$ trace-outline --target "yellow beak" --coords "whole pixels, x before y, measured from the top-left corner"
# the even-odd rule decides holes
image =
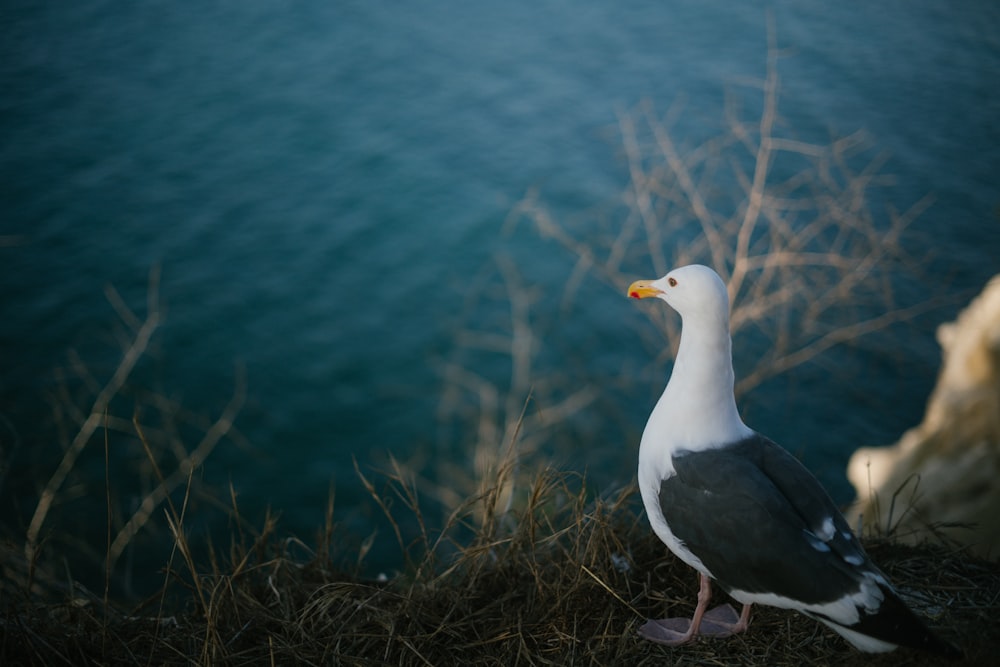
[[[629,297],[639,299],[650,297],[654,297],[662,294],[662,291],[652,286],[653,280],[640,280],[632,283],[629,288],[627,294]]]

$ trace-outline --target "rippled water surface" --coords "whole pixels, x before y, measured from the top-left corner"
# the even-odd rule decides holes
[[[457,325],[503,326],[509,316],[499,265],[505,263],[535,289],[535,320],[546,327],[538,368],[559,369],[570,356],[579,381],[603,383],[651,363],[646,348],[629,343],[646,321],[616,292],[594,281],[562,315],[559,300],[574,258],[526,225],[504,226],[512,206],[532,188],[558,218],[581,220],[580,239],[587,241],[586,213],[615,201],[628,179],[616,128],[616,113],[646,100],[662,111],[684,102],[674,130],[692,143],[721,132],[727,90],[752,114],[761,100],[744,82],[765,75],[768,12],[756,3],[690,2],[580,3],[553,0],[495,3],[269,2],[125,3],[86,0],[70,3],[7,2],[0,23],[0,393],[6,475],[1,491],[15,527],[30,517],[31,498],[55,463],[36,456],[52,438],[50,403],[71,348],[103,379],[114,364],[116,316],[103,291],[111,284],[141,313],[151,268],[160,266],[165,322],[136,380],[208,418],[219,413],[243,367],[249,398],[236,423],[245,442],[219,446],[203,472],[214,485],[232,482],[249,517],[279,507],[288,531],[312,534],[332,483],[340,510],[363,526],[368,506],[351,462],[468,457],[461,437],[439,419],[444,365],[459,344]],[[778,4],[771,10],[781,57],[781,117],[794,137],[819,143],[863,128],[888,156],[892,204],[901,210],[930,193],[935,203],[914,225],[914,243],[927,245],[929,279],[969,298],[1000,266],[997,171],[1000,166],[1000,15],[991,3],[906,2]],[[851,497],[841,471],[855,446],[890,442],[919,420],[939,362],[933,325],[955,315],[958,302],[849,356],[846,373],[822,363],[746,399],[747,420],[802,455],[843,501]],[[598,404],[573,428],[578,448],[557,454],[560,466],[589,470],[598,486],[626,483],[634,467],[639,433],[654,399],[647,375],[626,405]],[[503,388],[511,373],[503,355],[482,355],[471,369]],[[104,475],[97,450],[80,468]],[[869,352],[896,349],[890,361]]]

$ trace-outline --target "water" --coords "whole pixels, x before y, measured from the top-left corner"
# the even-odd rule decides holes
[[[629,302],[595,282],[568,313],[558,305],[573,258],[526,226],[504,227],[511,206],[533,187],[555,215],[586,219],[580,213],[613,202],[627,180],[615,129],[617,111],[647,99],[661,112],[682,98],[685,112],[675,128],[691,143],[721,131],[725,91],[738,91],[751,114],[761,103],[740,83],[765,74],[767,10],[762,5],[713,2],[629,3],[512,2],[476,7],[455,3],[300,2],[118,3],[90,0],[57,7],[35,2],[7,2],[0,23],[0,193],[0,350],[4,458],[10,467],[2,489],[6,526],[20,531],[30,516],[38,482],[53,470],[50,400],[71,347],[103,378],[114,364],[115,315],[103,293],[109,283],[141,312],[151,266],[159,266],[166,322],[137,379],[210,418],[223,408],[241,367],[245,368],[249,399],[236,424],[250,446],[222,444],[202,472],[209,487],[233,483],[245,515],[257,519],[268,505],[282,510],[282,528],[308,537],[319,524],[329,487],[335,486],[338,512],[362,533],[373,516],[351,462],[383,464],[387,457],[464,460],[463,429],[438,420],[443,366],[456,350],[455,327],[475,323],[504,329],[508,312],[503,298],[482,297],[500,284],[496,256],[505,257],[540,294],[533,317],[545,334],[539,371],[572,367],[581,382],[605,382],[649,366],[648,352],[630,342],[643,322]],[[775,3],[783,122],[800,139],[820,142],[864,128],[891,157],[885,170],[896,179],[891,201],[901,210],[930,192],[936,203],[915,225],[913,238],[934,253],[926,265],[930,282],[968,298],[1000,267],[996,170],[1000,162],[1000,14],[990,2],[957,10],[941,0],[900,3]],[[842,501],[850,497],[842,469],[855,446],[891,442],[919,420],[938,365],[933,325],[955,315],[957,302],[880,342],[862,343],[836,364],[855,371],[834,373],[821,363],[746,400],[747,420],[803,455]],[[624,483],[632,475],[639,432],[654,398],[647,373],[627,405],[600,404],[567,429],[579,448],[556,456],[563,467],[591,470],[598,486]],[[477,355],[472,369],[504,388],[511,372],[504,356]],[[104,475],[96,448],[80,462],[86,474]]]

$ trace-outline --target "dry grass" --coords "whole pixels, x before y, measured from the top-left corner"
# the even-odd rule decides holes
[[[298,540],[280,539],[272,521],[242,546],[236,539],[225,557],[216,553],[207,566],[194,562],[181,528],[182,507],[170,512],[177,540],[167,567],[170,575],[162,593],[128,610],[77,588],[30,594],[5,580],[0,659],[8,665],[150,664],[541,665],[589,664],[794,665],[930,665],[938,659],[907,650],[875,657],[859,653],[814,621],[780,610],[757,608],[747,635],[671,649],[640,640],[635,631],[647,616],[691,612],[696,591],[695,572],[668,554],[637,513],[634,487],[595,499],[586,490],[585,480],[575,474],[544,471],[537,474],[528,494],[509,512],[496,504],[508,467],[488,493],[469,500],[440,534],[416,536],[419,549],[404,541],[411,559],[407,571],[389,581],[366,580],[336,565],[356,560],[357,555],[322,549],[309,553]],[[934,628],[966,650],[966,664],[990,664],[1000,646],[1000,568],[944,546],[909,547],[876,540],[868,544],[871,553]],[[416,492],[405,478],[390,473],[383,477],[386,495],[415,500]],[[415,511],[404,503],[388,515],[404,540],[399,522]],[[8,548],[5,558],[7,574],[23,552]],[[320,544],[336,543],[332,515]],[[389,509],[387,497],[375,499]],[[472,541],[458,542],[471,531]]]

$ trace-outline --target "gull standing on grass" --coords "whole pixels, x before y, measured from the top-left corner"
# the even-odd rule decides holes
[[[671,646],[683,645],[698,636],[725,637],[747,629],[752,603],[796,610],[825,624],[863,652],[886,652],[903,645],[950,656],[960,656],[959,650],[937,638],[899,597],[885,575],[872,563],[840,512],[814,476],[792,454],[743,424],[735,403],[727,287],[715,271],[699,264],[678,268],[659,279],[638,281],[629,286],[628,295],[638,299],[656,297],[670,305],[682,318],[681,341],[670,380],[650,416],[642,436],[639,455],[638,480],[646,512],[655,533],[675,555],[700,573],[700,588],[693,617],[650,620],[639,631],[644,638]],[[740,615],[728,604],[708,610],[712,580],[743,606]]]

